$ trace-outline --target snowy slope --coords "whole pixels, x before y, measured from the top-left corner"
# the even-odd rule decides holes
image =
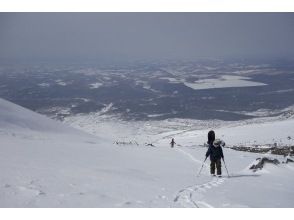
[[[60,133],[58,132],[67,133],[70,131],[72,133],[77,133],[76,130],[57,122],[51,120],[39,114],[33,112],[29,110],[0,98],[0,128],[2,129],[14,131],[19,130],[42,131],[53,133]]]
[[[250,124],[243,123],[235,124],[227,124],[217,128],[212,127],[208,127],[197,131],[193,130],[183,132],[177,135],[176,135],[178,142],[185,146],[194,145],[202,145],[205,141],[207,134],[210,129],[215,129],[217,136],[225,141],[227,145],[231,146],[236,145],[252,145],[256,144],[261,145],[278,143],[276,144],[283,146],[289,145],[294,146],[294,119],[288,119],[288,120],[269,122],[258,123]],[[165,140],[162,138],[161,142]],[[288,139],[289,136],[292,139]]]
[[[165,149],[145,148],[122,148],[112,145],[112,141],[103,140],[66,127],[1,99],[1,106],[1,128],[0,137],[1,141],[0,152],[0,165],[2,169],[0,176],[0,207],[138,207],[165,207],[170,205],[166,201],[168,196],[172,198],[175,191],[187,182],[192,181],[193,177],[189,172],[190,165],[189,161],[181,160],[177,152]],[[181,162],[177,169],[172,169],[174,162]],[[173,180],[175,176],[181,178],[176,184]]]
[[[260,155],[244,152],[235,151],[225,148],[224,152],[228,168],[233,177],[220,179],[210,177],[208,169],[210,165],[207,161],[200,177],[196,176],[204,158],[206,148],[198,146],[194,134],[198,137],[200,143],[205,142],[207,130],[181,131],[170,131],[158,133],[153,128],[155,143],[156,147],[127,145],[123,146],[114,144],[113,134],[102,133],[96,137],[68,127],[8,102],[0,99],[0,164],[1,168],[0,177],[0,207],[293,207],[294,190],[292,184],[294,179],[293,170],[293,164],[282,164],[278,166],[266,165],[265,169],[254,173],[248,170],[248,166]],[[173,149],[169,147],[169,135],[174,135],[177,143],[182,144]],[[229,138],[228,134],[234,135],[228,130],[227,134],[225,129],[233,129],[238,135],[238,129],[228,127],[216,131],[220,133],[224,132],[227,143]],[[125,131],[124,135],[131,134],[136,127],[128,125],[130,132]],[[264,128],[270,131],[276,126],[272,123]],[[144,138],[145,132],[135,134]],[[284,159],[278,156],[279,161]],[[251,125],[252,130],[256,125]],[[189,144],[195,141],[195,145]],[[239,129],[245,128],[241,125]]]

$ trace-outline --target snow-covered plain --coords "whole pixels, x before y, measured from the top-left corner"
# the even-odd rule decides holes
[[[294,207],[294,190],[293,186],[294,174],[294,166],[290,163],[276,166],[267,164],[264,169],[253,173],[248,168],[260,154],[236,151],[224,147],[225,160],[231,176],[229,179],[223,169],[224,178],[217,178],[209,176],[209,162],[206,162],[201,175],[196,177],[207,149],[201,146],[206,140],[207,130],[215,128],[217,136],[224,139],[228,145],[240,142],[244,143],[252,140],[263,142],[273,138],[279,139],[288,143],[285,136],[294,134],[294,120],[290,119],[259,124],[252,123],[235,125],[211,122],[197,128],[188,122],[176,121],[157,122],[160,126],[147,122],[132,122],[124,124],[118,121],[109,122],[106,116],[100,115],[106,120],[91,127],[96,129],[97,137],[54,121],[6,101],[0,98],[0,164],[1,168],[0,179],[0,207]],[[140,145],[116,145],[115,141],[121,138],[128,140],[137,139]],[[176,148],[170,148],[169,144],[171,137],[175,138],[177,144]],[[153,143],[154,147],[145,145],[148,141]],[[282,161],[283,157],[270,155]],[[73,126],[74,119],[70,121]],[[76,128],[81,123],[76,123]]]
[[[196,90],[203,89],[219,88],[238,87],[244,87],[259,86],[263,86],[267,84],[252,81],[251,82],[249,77],[238,76],[232,75],[224,75],[219,78],[208,79],[204,79],[196,81],[193,83],[184,82],[185,85],[191,88]]]
[[[94,83],[90,84],[90,88],[92,89],[96,89],[102,86],[103,86],[103,84],[99,82]]]
[[[167,80],[171,83],[182,83],[186,86],[195,90],[210,89],[220,88],[241,87],[263,86],[267,85],[265,84],[260,82],[256,82],[252,81],[250,77],[243,76],[237,75],[223,75],[219,77],[213,76],[213,78],[208,78],[212,76],[206,75],[205,75],[200,76],[205,78],[198,80],[194,82],[187,82],[186,80],[182,79],[173,78],[167,77],[161,77],[161,79]]]

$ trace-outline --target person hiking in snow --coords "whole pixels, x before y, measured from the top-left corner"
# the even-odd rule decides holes
[[[210,167],[210,173],[215,176],[215,167],[217,170],[217,175],[220,176],[222,175],[221,166],[221,159],[224,159],[223,150],[222,152],[222,147],[226,145],[225,144],[222,140],[218,139],[215,139],[215,134],[213,130],[212,130],[208,132],[208,139],[207,143],[209,146],[209,147],[206,153],[206,159],[209,155],[210,157],[211,162]]]
[[[171,146],[172,149],[176,143],[175,142],[173,137],[172,140],[170,144]]]

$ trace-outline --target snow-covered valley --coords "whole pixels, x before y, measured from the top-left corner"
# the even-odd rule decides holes
[[[0,207],[294,207],[294,190],[293,186],[294,174],[294,163],[282,163],[285,159],[283,156],[236,151],[228,148],[223,148],[226,163],[230,176],[229,178],[223,165],[223,178],[211,177],[209,173],[209,164],[207,160],[200,176],[197,175],[204,159],[207,148],[202,145],[207,139],[207,132],[211,129],[216,130],[216,136],[224,140],[228,146],[241,144],[246,145],[257,144],[261,145],[276,142],[280,145],[293,145],[294,118],[277,118],[266,121],[259,119],[240,122],[170,120],[146,122],[122,122],[101,117],[96,118],[70,117],[63,124],[52,120],[4,100],[0,98],[0,164],[1,168],[0,179]],[[282,162],[278,165],[266,164],[264,168],[255,172],[249,169],[250,165],[259,157],[264,156],[275,158]],[[172,137],[176,139],[176,148],[171,148],[169,144]],[[116,144],[123,142],[133,144]]]

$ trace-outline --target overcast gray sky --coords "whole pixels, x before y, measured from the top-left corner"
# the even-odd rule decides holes
[[[76,60],[85,61],[89,59],[111,61],[128,61],[146,59],[196,59],[200,57],[248,58],[246,57],[259,58],[294,57],[294,13],[0,13],[0,59],[11,59],[36,61],[41,60]]]

